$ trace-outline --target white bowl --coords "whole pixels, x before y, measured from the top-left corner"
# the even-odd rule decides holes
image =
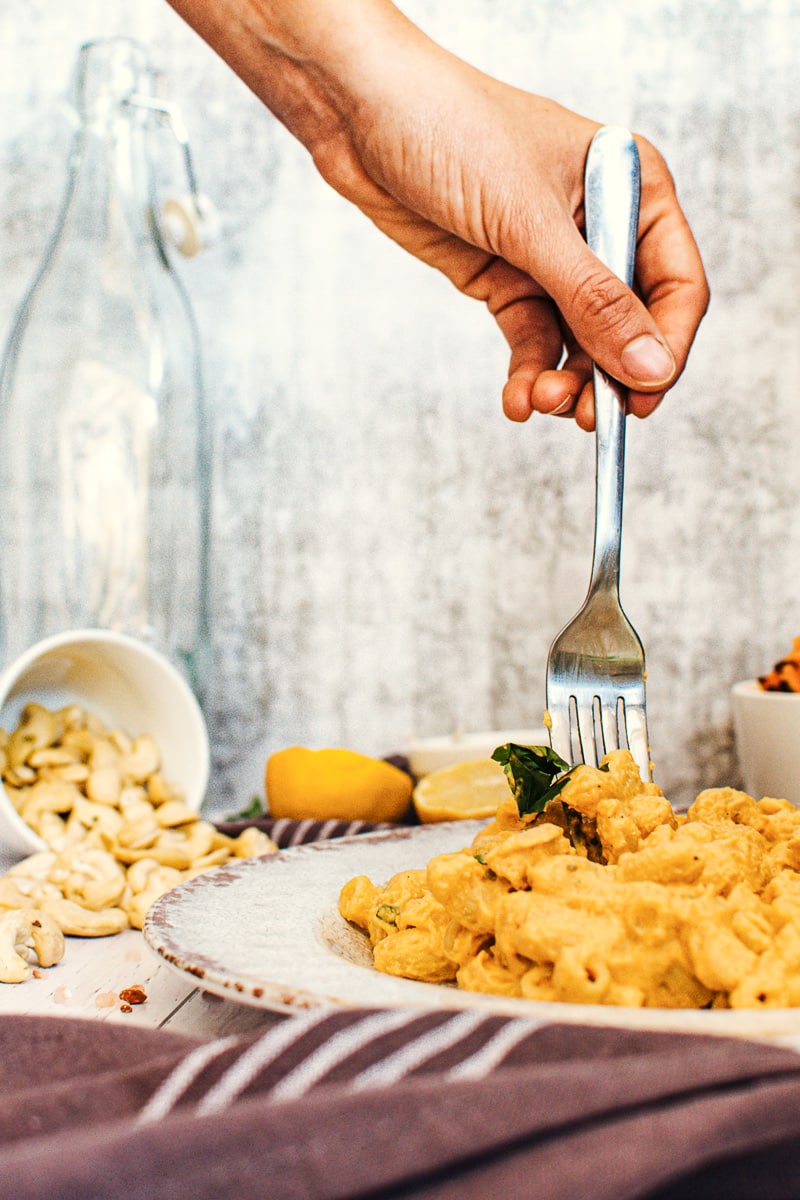
[[[450,736],[435,737],[423,739],[409,739],[406,750],[411,772],[418,777],[460,762],[490,758],[496,748],[510,742],[525,745],[549,745],[549,735],[546,729],[542,728],[456,733]]]
[[[186,805],[198,812],[204,799],[208,782],[210,757],[208,735],[202,712],[187,682],[165,657],[145,644],[126,635],[98,629],[68,631],[40,641],[26,651],[0,674],[0,725],[10,732],[17,726],[24,705],[32,701],[52,710],[76,703],[99,716],[108,726],[132,736],[150,734],[160,750],[164,777],[184,790]],[[44,842],[21,818],[0,783],[0,858],[22,857],[46,847]]]
[[[736,683],[732,689],[733,716],[737,753],[746,791],[756,799],[766,796],[786,799],[800,806],[800,694],[763,690],[754,679]]]

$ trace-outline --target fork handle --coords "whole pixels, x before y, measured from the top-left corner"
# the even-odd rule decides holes
[[[594,254],[628,286],[632,285],[638,226],[640,183],[640,168],[637,148],[630,132],[617,126],[605,126],[598,131],[591,142],[585,166],[584,197],[586,240]],[[625,445],[626,391],[593,363],[593,379],[596,421],[596,502],[593,562],[589,592],[612,587],[618,594],[621,540]]]

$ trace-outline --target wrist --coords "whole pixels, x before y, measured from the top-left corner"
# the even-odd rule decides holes
[[[288,128],[308,145],[328,109],[343,115],[354,109],[384,81],[388,69],[395,73],[397,56],[404,44],[417,40],[434,46],[389,0],[348,0],[347,16],[343,21],[340,0],[218,0],[211,6],[204,0],[168,0],[171,5],[229,65]]]
[[[341,0],[302,0],[281,5],[274,31],[277,45],[305,95],[298,114],[277,114],[313,152],[315,143],[324,142],[328,131],[317,106],[306,128],[302,127],[303,107],[311,95],[324,110],[327,105],[335,123],[342,123],[352,130],[375,125],[397,106],[402,112],[411,106],[414,93],[423,101],[429,79],[436,74],[435,58],[445,53],[389,0],[348,0],[346,21],[342,19]]]

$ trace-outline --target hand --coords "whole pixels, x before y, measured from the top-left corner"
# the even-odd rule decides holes
[[[511,347],[511,363],[502,403],[507,417],[522,422],[534,411],[574,416],[581,428],[594,428],[591,360],[629,388],[628,410],[641,418],[652,412],[680,373],[709,300],[701,259],[663,159],[645,139],[636,138],[643,169],[635,295],[589,252],[582,236],[583,169],[588,146],[599,125],[552,102],[503,84],[468,66],[431,41],[386,0],[349,0],[347,21],[335,0],[221,0],[210,16],[201,0],[171,0],[311,152],[321,175],[407,251],[445,273],[462,292],[485,302]]]

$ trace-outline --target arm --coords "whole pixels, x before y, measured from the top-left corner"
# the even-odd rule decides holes
[[[701,261],[663,159],[647,141],[637,138],[643,170],[637,267],[638,298],[592,256],[581,235],[584,159],[597,124],[542,98],[505,85],[464,63],[429,39],[386,0],[304,0],[168,0],[310,151],[322,176],[406,250],[445,273],[462,292],[485,302],[509,344],[512,361],[502,400],[507,417],[523,421],[534,411],[574,415],[582,428],[593,428],[591,358],[630,389],[629,410],[640,417],[651,413],[681,371],[709,298]]]

